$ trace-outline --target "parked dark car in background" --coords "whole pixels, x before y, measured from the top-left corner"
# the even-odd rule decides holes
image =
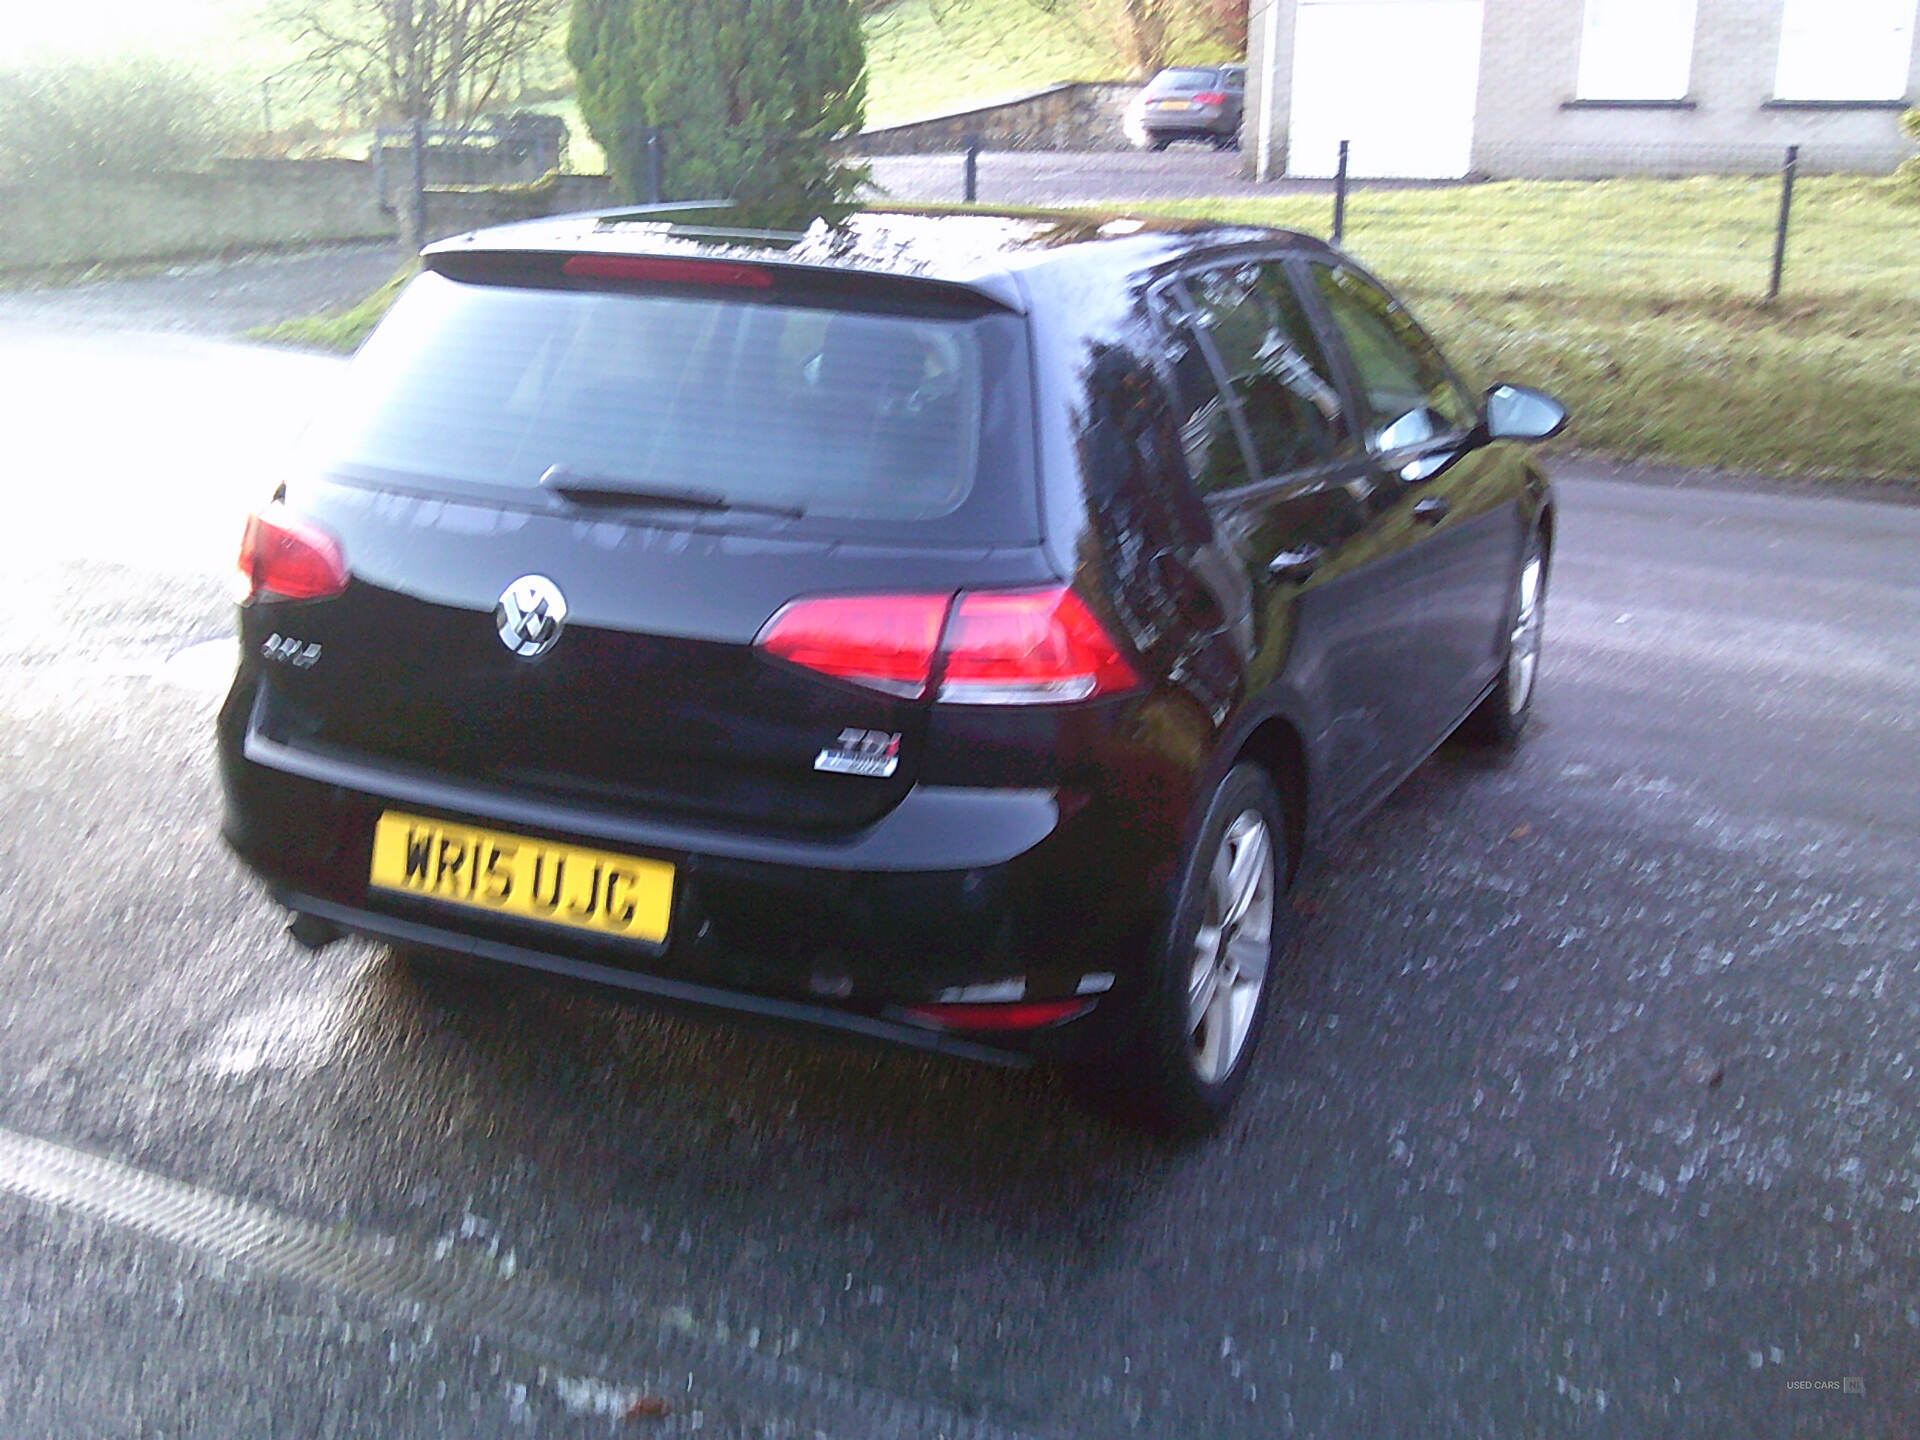
[[[1238,148],[1244,104],[1245,66],[1178,67],[1161,70],[1150,80],[1130,106],[1125,127],[1137,146],[1160,151],[1176,140],[1198,140],[1222,149]]]
[[[345,397],[243,542],[242,664],[219,721],[227,837],[315,946],[348,931],[653,996],[790,1020],[985,1060],[1053,1059],[1096,1076],[1154,1124],[1191,1134],[1217,1123],[1244,1082],[1288,937],[1285,892],[1304,855],[1379,801],[1456,728],[1511,744],[1529,714],[1554,521],[1548,482],[1522,448],[1565,420],[1551,399],[1511,385],[1472,395],[1400,303],[1347,257],[1309,237],[1254,228],[1062,217],[871,213],[786,238],[610,214],[531,223],[444,242],[353,364]]]

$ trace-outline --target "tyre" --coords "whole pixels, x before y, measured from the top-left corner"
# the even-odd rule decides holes
[[[1148,135],[1147,148],[1152,151],[1157,152],[1164,151],[1171,142],[1171,137],[1164,135]]]
[[[1132,1053],[1121,1064],[1113,1097],[1151,1128],[1174,1138],[1195,1138],[1215,1129],[1241,1091],[1263,1026],[1283,924],[1283,895],[1290,869],[1287,819],[1280,796],[1264,768],[1243,762],[1228,772],[1209,800],[1183,868],[1179,894],[1168,929],[1145,978]]]
[[[1494,688],[1461,726],[1461,735],[1473,743],[1508,749],[1517,743],[1527,724],[1535,689],[1542,639],[1548,570],[1544,539],[1536,530],[1529,539],[1515,582],[1505,656]]]

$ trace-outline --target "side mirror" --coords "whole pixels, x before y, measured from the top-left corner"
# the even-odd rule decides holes
[[[1494,386],[1487,392],[1483,405],[1483,428],[1489,439],[1531,442],[1543,441],[1559,433],[1568,423],[1568,412],[1559,402],[1543,392],[1526,387],[1502,383]]]

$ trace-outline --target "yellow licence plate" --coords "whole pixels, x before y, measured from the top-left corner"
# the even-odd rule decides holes
[[[655,943],[666,940],[675,871],[670,863],[572,846],[389,810],[376,823],[369,883],[382,889],[489,912]]]
[[[1184,110],[1190,108],[1190,102],[1183,100],[1162,100],[1154,103],[1161,109]]]

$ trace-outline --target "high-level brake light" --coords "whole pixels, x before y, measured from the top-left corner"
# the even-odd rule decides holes
[[[764,268],[735,262],[667,257],[600,255],[575,255],[563,261],[562,274],[574,277],[768,289],[772,286],[772,274]]]

